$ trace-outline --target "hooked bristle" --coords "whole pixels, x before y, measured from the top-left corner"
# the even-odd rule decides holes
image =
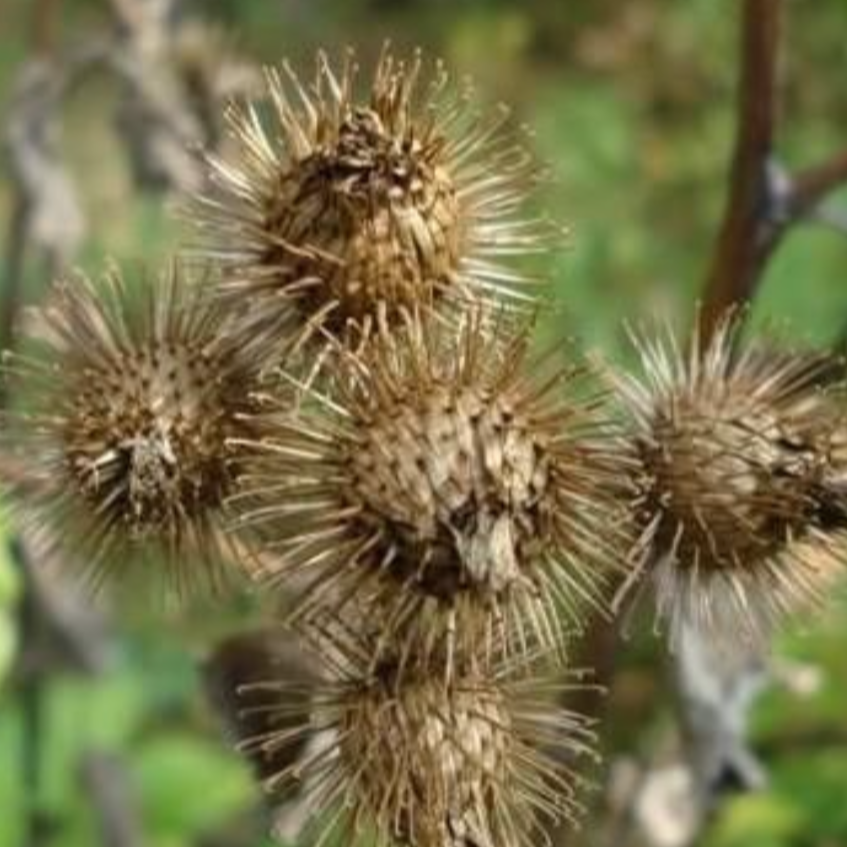
[[[350,844],[372,833],[379,845],[402,843],[430,847],[480,845],[531,845],[541,825],[574,819],[579,812],[578,791],[583,785],[564,762],[591,752],[593,738],[583,718],[561,708],[556,701],[567,687],[519,664],[480,668],[473,663],[458,662],[456,677],[446,686],[425,662],[411,662],[399,673],[396,661],[387,660],[375,668],[361,658],[373,652],[366,644],[333,644],[337,659],[326,680],[313,691],[310,710],[302,710],[290,684],[267,681],[245,689],[261,712],[285,724],[286,730],[266,732],[243,745],[247,753],[282,756],[289,745],[302,745],[318,733],[326,741],[309,755],[266,781],[268,791],[285,793],[288,787],[307,785],[309,806],[326,830],[339,826]]]
[[[279,556],[270,576],[284,586],[298,577],[310,583],[296,611],[302,619],[333,604],[338,609],[355,600],[384,622],[385,640],[483,642],[505,627],[521,651],[536,643],[559,649],[566,643],[565,626],[579,626],[589,606],[602,607],[601,585],[621,545],[615,542],[617,506],[613,490],[620,464],[615,435],[603,413],[604,396],[593,392],[584,367],[565,368],[528,362],[529,327],[517,332],[508,344],[496,344],[474,319],[465,321],[458,332],[411,317],[402,329],[382,332],[363,353],[345,353],[335,365],[335,393],[303,406],[299,418],[284,412],[263,414],[254,423],[262,437],[251,445],[255,453],[234,506],[241,528],[252,527]]]
[[[683,620],[701,627],[720,639],[746,639],[762,644],[782,617],[812,603],[837,572],[847,525],[845,429],[843,413],[832,394],[819,388],[817,378],[830,364],[826,356],[777,354],[761,342],[739,343],[734,320],[727,319],[704,351],[695,336],[686,355],[674,341],[639,342],[646,380],[625,380],[623,387],[636,427],[632,443],[639,462],[637,515],[643,534],[644,558],[640,567],[652,575],[659,616],[671,620],[672,637]]]
[[[95,586],[105,579],[119,581],[128,576],[134,559],[165,566],[165,582],[180,592],[192,584],[217,582],[219,567],[230,553],[222,519],[225,498],[233,493],[239,464],[229,439],[249,436],[252,431],[247,415],[257,409],[250,392],[255,389],[261,362],[227,342],[225,314],[173,269],[159,280],[143,279],[135,292],[114,273],[97,284],[81,276],[57,284],[46,307],[37,312],[32,355],[12,358],[11,371],[17,372],[22,409],[12,420],[6,439],[12,449],[19,450],[30,463],[33,497],[21,499],[21,514],[56,523],[72,538]]]
[[[261,123],[255,104],[231,111],[230,122],[238,154],[232,161],[209,159],[213,192],[196,200],[191,215],[206,233],[199,252],[224,268],[221,296],[245,313],[247,333],[263,328],[290,347],[319,331],[358,340],[370,333],[381,309],[394,321],[407,309],[435,309],[445,302],[458,307],[503,296],[516,303],[530,300],[527,278],[511,260],[544,250],[553,228],[522,215],[525,193],[537,171],[526,151],[509,138],[505,117],[482,118],[468,105],[469,91],[450,95],[445,72],[438,66],[427,86],[420,56],[406,63],[387,52],[380,58],[367,96],[359,100],[354,90],[360,73],[350,53],[339,75],[321,53],[313,85],[305,87],[287,65],[267,73],[273,126]]]

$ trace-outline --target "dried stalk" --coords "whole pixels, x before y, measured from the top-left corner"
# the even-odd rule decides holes
[[[737,130],[727,203],[705,282],[701,318],[701,338],[706,344],[727,310],[751,302],[763,278],[768,262],[783,239],[794,225],[803,219],[812,217],[830,194],[847,182],[847,150],[841,151],[828,160],[792,173],[779,160],[773,151],[778,138],[779,52],[784,11],[782,0],[744,0],[741,46],[742,58],[737,107]]]
[[[707,278],[701,319],[704,343],[708,341],[727,309],[749,300],[755,292],[771,248],[771,237],[768,232],[773,207],[774,183],[770,170],[777,109],[777,80],[782,0],[745,0],[742,17],[740,84],[737,105],[737,130],[727,203]]]

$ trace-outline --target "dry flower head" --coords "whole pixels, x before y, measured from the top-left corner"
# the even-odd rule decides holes
[[[339,74],[320,53],[313,83],[302,83],[287,64],[266,73],[272,119],[265,125],[255,104],[233,109],[229,117],[237,152],[229,158],[209,158],[213,190],[197,199],[191,213],[205,233],[200,252],[224,268],[223,297],[246,312],[250,331],[265,327],[277,341],[295,344],[319,329],[338,335],[369,333],[381,308],[393,321],[403,310],[434,307],[446,301],[458,306],[503,295],[514,301],[528,300],[527,278],[511,259],[543,249],[552,228],[521,213],[526,189],[537,172],[526,150],[512,140],[505,115],[483,118],[469,105],[469,89],[451,93],[445,71],[438,65],[427,84],[421,56],[406,62],[385,51],[377,64],[368,96],[357,99],[358,68],[350,52]]]
[[[835,397],[817,387],[818,379],[829,363],[825,356],[776,353],[761,341],[739,342],[734,319],[725,320],[705,350],[696,336],[685,354],[670,334],[667,340],[639,341],[645,380],[624,379],[622,386],[635,422],[634,446],[641,466],[638,509],[644,548],[642,567],[650,570],[657,595],[658,616],[670,618],[673,632],[683,620],[705,628],[717,638],[763,641],[780,618],[814,600],[837,572],[843,557],[843,530],[847,522],[847,458],[843,414]]]
[[[297,578],[311,583],[297,609],[299,617],[356,601],[382,621],[385,640],[433,641],[433,650],[444,637],[482,644],[505,626],[522,651],[539,642],[553,648],[563,646],[562,619],[577,626],[589,605],[600,608],[602,579],[615,556],[615,503],[612,481],[619,468],[615,436],[603,414],[604,396],[593,389],[585,369],[528,361],[529,328],[515,332],[509,343],[497,343],[470,317],[457,335],[440,325],[411,317],[402,329],[381,332],[361,354],[344,353],[334,367],[338,378],[331,396],[319,397],[297,417],[286,411],[265,413],[254,422],[261,439],[248,446],[256,452],[233,505],[243,527],[253,527],[278,556],[271,576],[284,586]]]
[[[310,755],[267,780],[266,788],[276,794],[307,784],[312,813],[319,817],[326,837],[340,824],[349,842],[373,832],[379,845],[405,843],[428,847],[451,845],[530,845],[543,835],[539,824],[573,819],[579,810],[577,796],[581,782],[563,762],[591,751],[592,738],[584,719],[561,708],[556,701],[566,686],[538,677],[525,666],[506,664],[483,669],[463,662],[449,686],[425,663],[406,665],[401,672],[393,660],[371,668],[372,648],[354,639],[332,648],[337,658],[324,683],[312,692],[312,707],[307,713],[298,706],[291,684],[267,682],[244,688],[253,703],[264,696],[260,711],[283,723],[286,728],[258,735],[244,746],[250,754],[284,759],[284,748],[320,733],[326,741]]]
[[[73,541],[94,585],[106,577],[120,580],[129,575],[131,561],[164,562],[168,587],[182,591],[191,582],[214,584],[228,549],[222,519],[224,500],[232,491],[238,467],[230,439],[250,435],[247,413],[256,410],[250,394],[259,364],[227,342],[225,313],[190,284],[175,267],[158,279],[141,278],[137,293],[114,272],[97,284],[82,275],[57,283],[46,306],[35,315],[32,355],[13,358],[11,369],[18,376],[23,410],[12,417],[6,437],[11,447],[26,456],[31,468],[31,497],[22,500],[22,512],[57,524]]]

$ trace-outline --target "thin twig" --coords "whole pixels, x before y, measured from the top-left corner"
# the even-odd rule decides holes
[[[770,169],[769,214],[769,225],[759,250],[763,258],[762,266],[792,228],[802,221],[818,222],[844,233],[844,218],[841,210],[831,211],[826,202],[829,195],[847,183],[847,150],[818,165],[808,168],[792,175],[775,166]]]
[[[792,213],[798,217],[810,213],[826,200],[829,194],[847,184],[847,148],[822,164],[808,168],[799,172],[793,180],[791,204]]]

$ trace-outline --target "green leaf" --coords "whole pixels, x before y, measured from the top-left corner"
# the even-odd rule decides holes
[[[802,808],[792,804],[789,799],[769,794],[745,795],[724,805],[704,847],[783,847],[803,835],[806,829],[806,822]]]
[[[258,792],[245,767],[234,752],[204,739],[180,734],[158,735],[137,749],[133,758],[133,770],[144,813],[145,825],[158,846],[177,836],[187,839],[193,838],[202,832],[215,829],[257,799]]]

